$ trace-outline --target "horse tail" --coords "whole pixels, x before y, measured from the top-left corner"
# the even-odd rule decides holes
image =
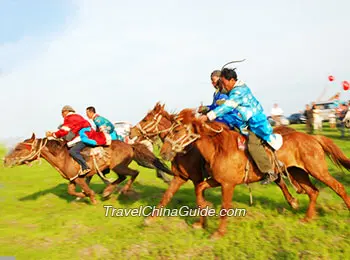
[[[131,145],[132,148],[134,152],[133,159],[134,160],[136,161],[138,165],[148,168],[159,170],[159,171],[164,172],[174,177],[174,173],[158,158],[143,144],[139,143],[136,143]]]
[[[340,148],[330,139],[324,136],[316,135],[318,136],[314,136],[314,137],[322,147],[325,152],[332,162],[340,168],[343,166],[345,168],[349,171],[350,171],[350,159],[346,157],[346,156]]]

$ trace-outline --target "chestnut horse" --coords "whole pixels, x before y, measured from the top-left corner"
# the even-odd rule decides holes
[[[88,184],[83,177],[78,176],[80,166],[70,155],[64,141],[41,139],[36,139],[34,133],[31,138],[19,143],[4,159],[4,167],[10,167],[27,164],[40,158],[43,158],[50,164],[66,179],[70,181],[68,185],[68,193],[79,198],[88,196],[93,204],[97,204],[94,191],[90,189]],[[98,158],[95,154],[93,159],[90,154],[87,163],[92,170],[86,176],[88,180],[99,171],[101,173],[107,169],[111,169],[118,175],[118,179],[108,185],[103,192],[103,197],[107,197],[114,191],[118,184],[125,180],[127,175],[131,176],[126,185],[122,188],[121,193],[125,193],[130,189],[132,184],[135,180],[139,173],[138,171],[127,167],[134,159],[140,165],[149,168],[158,169],[171,175],[173,174],[152,152],[148,150],[146,146],[142,144],[136,144],[130,145],[121,141],[112,141],[111,145],[103,148],[105,155]],[[76,184],[82,188],[83,192],[75,192]],[[82,153],[90,152],[92,148],[85,148]]]
[[[197,119],[193,111],[188,109],[180,112],[177,118],[179,123],[166,138],[161,150],[161,156],[166,160],[171,160],[179,152],[183,151],[187,145],[194,144],[210,166],[212,177],[196,186],[196,193],[198,206],[202,209],[208,205],[201,193],[206,189],[221,186],[222,194],[222,212],[226,212],[230,209],[235,186],[244,183],[245,176],[245,169],[248,159],[247,151],[238,150],[237,139],[240,134],[231,130],[224,124],[216,122],[210,122],[204,124]],[[311,136],[301,132],[293,131],[283,133],[283,138],[284,142],[281,148],[276,152],[278,157],[285,165],[291,176],[290,177],[296,181],[309,197],[309,204],[304,221],[310,221],[316,214],[315,206],[319,191],[311,182],[309,178],[309,174],[334,190],[343,200],[350,210],[350,198],[347,194],[343,185],[330,175],[325,158],[326,153],[338,167],[342,166],[349,170],[350,168],[350,161],[338,147],[334,144],[332,140],[323,136]],[[256,182],[262,179],[263,175],[253,163],[249,161],[250,169],[248,176],[248,183]],[[226,233],[227,225],[227,217],[224,213],[220,218],[220,222],[218,230],[214,233],[213,237],[221,236]]]
[[[183,184],[190,180],[192,181],[196,190],[200,183],[204,180],[202,171],[205,162],[196,146],[190,145],[185,154],[178,154],[171,160],[172,166],[172,171],[175,175],[168,188],[164,194],[160,202],[157,206],[158,208],[165,207],[169,202],[173,196]],[[151,140],[151,141],[158,137],[164,142],[173,125],[177,123],[172,115],[165,111],[164,106],[157,103],[153,109],[135,126],[131,128],[130,134],[130,138],[136,137]],[[282,178],[280,178],[274,182],[279,186],[290,206],[295,209],[298,208],[298,200],[292,196]],[[156,216],[150,216],[145,221],[146,224],[150,224],[154,220]],[[193,224],[194,228],[201,227],[205,224],[201,222]]]

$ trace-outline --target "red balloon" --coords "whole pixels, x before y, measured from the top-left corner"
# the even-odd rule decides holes
[[[328,77],[329,81],[334,81],[334,77],[331,75]]]
[[[348,91],[350,87],[350,85],[348,81],[344,81],[342,82],[343,88],[346,92],[347,89]]]

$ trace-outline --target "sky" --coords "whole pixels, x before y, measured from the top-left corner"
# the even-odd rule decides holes
[[[135,124],[159,101],[166,104],[166,109],[172,112],[198,107],[201,103],[208,104],[212,102],[213,88],[210,83],[210,73],[231,60],[247,59],[242,63],[236,64],[238,77],[246,82],[269,115],[272,105],[277,102],[287,115],[303,109],[306,103],[316,100],[324,91],[323,100],[340,91],[342,100],[350,99],[349,93],[342,91],[341,82],[350,79],[350,14],[350,2],[346,0],[330,1],[321,0],[251,1],[219,1],[193,0],[162,1],[74,0],[29,1],[9,0],[0,0],[0,108],[2,112],[2,121],[0,129],[0,138],[18,137],[27,138],[33,133],[42,138],[47,130],[54,130],[62,123],[61,108],[65,105],[72,105],[77,112],[85,116],[85,108],[92,105],[96,107],[98,113],[114,121],[125,121]],[[330,74],[336,78],[334,82],[327,81]]]

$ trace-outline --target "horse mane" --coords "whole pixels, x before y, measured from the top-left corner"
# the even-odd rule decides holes
[[[298,131],[290,127],[284,126],[278,126],[274,128],[273,131],[275,133],[277,133],[283,136],[286,135],[297,132]]]

